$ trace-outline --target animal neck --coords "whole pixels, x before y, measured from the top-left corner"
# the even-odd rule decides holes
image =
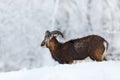
[[[55,54],[61,43],[59,43],[57,39],[54,37],[49,41],[49,48],[52,54]]]

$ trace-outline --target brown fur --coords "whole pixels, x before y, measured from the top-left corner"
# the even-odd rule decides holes
[[[64,43],[57,42],[59,41],[55,38],[57,37],[53,37],[49,42],[49,46],[48,47],[51,53],[53,58],[57,61],[62,64],[66,63],[68,64],[73,63],[73,60],[81,60],[89,56],[92,60],[101,61],[105,60],[105,57],[104,59],[103,55],[105,48],[103,44],[103,42],[105,42],[107,41],[102,38],[102,37],[96,35],[92,35],[85,37],[81,38],[68,41]]]

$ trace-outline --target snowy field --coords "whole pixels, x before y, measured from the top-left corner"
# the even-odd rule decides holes
[[[58,65],[49,67],[37,68],[39,69],[25,70],[26,69],[22,70],[13,72],[0,73],[0,80],[120,80],[120,62],[116,61],[117,62],[112,61],[108,61],[106,62],[84,62],[76,64],[68,65]]]

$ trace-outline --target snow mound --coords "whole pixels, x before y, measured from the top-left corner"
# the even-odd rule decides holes
[[[23,70],[14,72],[0,73],[0,80],[120,80],[120,75],[119,77],[120,71],[120,62],[116,61],[112,62],[114,61],[108,61],[106,62],[84,62],[76,64],[69,65],[67,64],[48,67],[38,68],[40,69],[27,70]]]

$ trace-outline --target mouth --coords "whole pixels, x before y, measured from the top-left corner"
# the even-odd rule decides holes
[[[40,47],[45,48],[45,45],[41,44]]]
[[[42,46],[40,47],[45,46],[45,42],[43,40],[40,46]]]
[[[39,46],[43,47],[46,45],[42,44]]]
[[[46,48],[46,46],[41,46],[42,48]]]

